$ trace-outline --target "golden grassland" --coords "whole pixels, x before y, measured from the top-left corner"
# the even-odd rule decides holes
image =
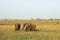
[[[44,25],[38,26],[37,24],[36,29],[43,30],[60,30],[60,25]],[[0,25],[0,30],[15,30],[15,25]],[[21,28],[20,30],[22,30],[22,25]]]
[[[60,40],[60,20],[0,20],[0,25],[1,23],[0,28],[0,40]],[[22,25],[25,23],[27,23],[25,22],[32,23],[36,24],[36,29],[40,30],[38,31],[27,31],[27,32],[22,30],[21,28],[21,30],[17,31],[13,30],[15,29],[15,25],[13,24],[18,23],[20,23]],[[22,28],[22,26],[20,27]]]

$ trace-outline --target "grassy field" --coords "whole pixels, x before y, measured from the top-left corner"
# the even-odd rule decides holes
[[[60,40],[60,20],[0,20],[0,40]],[[25,22],[32,23],[36,24],[37,28],[35,28],[40,30],[38,31],[27,31],[27,32],[22,30],[16,31],[14,31],[15,27],[14,26],[15,23],[20,23],[22,25],[25,23],[27,23]],[[22,26],[21,27],[22,29]]]

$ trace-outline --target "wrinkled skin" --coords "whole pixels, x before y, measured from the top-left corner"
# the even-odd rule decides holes
[[[21,25],[19,24],[15,24],[15,31],[20,29]]]

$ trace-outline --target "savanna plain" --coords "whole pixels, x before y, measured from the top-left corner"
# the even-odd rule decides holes
[[[40,20],[0,20],[0,40],[60,40],[60,19],[58,20],[52,20],[42,19]],[[26,31],[22,30],[23,24],[26,23],[31,23],[36,24],[36,29],[40,30],[38,31]],[[21,24],[21,29],[17,31],[15,31],[15,23],[17,23]]]

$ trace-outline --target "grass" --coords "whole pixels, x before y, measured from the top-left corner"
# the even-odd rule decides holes
[[[16,23],[22,24],[27,23],[33,23],[37,25],[53,25],[60,24],[60,20],[0,20],[0,24],[5,25],[14,25]]]
[[[27,21],[27,20],[16,20],[16,21],[15,20],[0,20],[0,24],[5,24],[5,25],[0,25],[0,40],[60,40],[60,21],[59,20],[29,20]],[[21,25],[26,22],[32,22],[32,23],[35,23],[37,25],[37,28],[36,29],[39,29],[39,31],[27,31],[27,32],[26,31],[20,30],[19,31],[14,31],[14,29],[15,28],[14,25],[15,23],[20,23]],[[59,22],[59,24],[56,23]],[[12,25],[10,25],[11,23]],[[6,24],[7,24],[7,25]]]

